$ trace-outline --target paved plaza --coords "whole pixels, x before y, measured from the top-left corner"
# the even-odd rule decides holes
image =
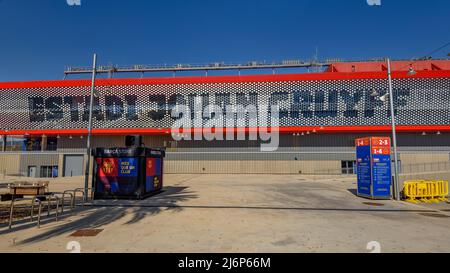
[[[355,176],[252,175],[166,175],[164,192],[143,201],[96,201],[84,207],[78,206],[74,212],[65,212],[56,223],[53,217],[43,218],[41,229],[27,219],[17,221],[10,231],[5,222],[0,224],[0,252],[68,252],[67,243],[74,241],[79,243],[82,252],[293,252],[369,252],[367,246],[370,241],[379,244],[381,252],[450,252],[450,205],[446,203],[435,205],[420,205],[391,201],[374,201],[360,198],[355,195],[356,181]],[[50,191],[59,191],[83,186],[83,177],[55,179],[50,185]],[[96,229],[100,231],[96,236],[84,237],[72,237],[73,232],[86,229]],[[1,206],[7,206],[10,202],[3,202]]]

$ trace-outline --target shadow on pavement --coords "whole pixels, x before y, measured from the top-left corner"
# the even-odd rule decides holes
[[[357,193],[357,189],[348,189],[349,192],[355,196],[358,197]]]
[[[148,207],[142,206],[138,207],[110,206],[106,206],[108,201],[104,202],[105,206],[99,207],[86,206],[83,210],[75,209],[74,214],[68,213],[61,216],[59,220],[69,220],[68,217],[75,216],[78,218],[68,223],[61,224],[42,233],[17,243],[18,245],[29,244],[49,239],[53,237],[83,229],[96,229],[119,220],[131,214],[132,218],[124,224],[133,224],[138,222],[145,218],[158,214],[164,210],[179,211],[184,209],[176,204],[179,202],[197,198],[199,197],[185,187],[166,187],[164,192],[159,195],[149,198],[152,199],[167,200],[170,207],[161,206],[157,207]],[[12,233],[18,231],[32,228],[36,228],[36,221],[25,225],[17,226],[10,230],[7,229],[0,231],[0,235]],[[45,228],[45,224],[55,222],[53,217],[48,218],[44,217],[45,220],[41,220],[41,227]],[[136,202],[147,202],[149,199],[141,201]],[[36,232],[39,233],[40,229],[36,229]],[[76,216],[81,213],[83,216]]]

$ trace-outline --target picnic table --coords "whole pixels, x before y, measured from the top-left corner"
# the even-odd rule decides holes
[[[16,182],[8,185],[8,186],[13,197],[17,195],[30,196],[44,195],[48,187],[49,182],[47,181],[43,181],[45,182],[38,182],[34,183],[30,182]]]
[[[42,206],[43,201],[47,201],[47,216],[50,216],[51,207],[53,200],[56,204],[56,209],[55,218],[58,222],[58,215],[59,205],[61,201],[61,213],[65,212],[64,211],[65,200],[66,196],[70,196],[70,209],[73,210],[75,206],[76,198],[77,193],[82,195],[82,206],[84,207],[85,194],[84,189],[79,188],[72,190],[67,190],[63,192],[49,192],[49,181],[42,181],[38,182],[18,182],[10,183],[8,186],[11,197],[9,227],[11,230],[14,211],[14,203],[17,198],[31,197],[31,207],[30,220],[33,221],[34,208],[36,200],[39,204],[37,226],[40,227],[40,222]]]
[[[56,195],[48,193],[48,189],[49,181],[41,181],[39,182],[15,182],[8,185],[9,191],[12,196],[10,208],[9,228],[11,230],[14,211],[14,203],[18,195],[20,198],[31,197],[31,211],[30,220],[33,221],[34,208],[36,200],[38,201],[39,205],[38,222],[38,226],[40,226],[40,221],[42,205],[42,201],[48,201],[48,216],[50,215],[51,205],[51,201],[56,201],[56,222],[58,218],[59,199]]]

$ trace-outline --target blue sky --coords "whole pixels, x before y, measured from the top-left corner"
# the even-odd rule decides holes
[[[116,64],[121,65],[144,64],[208,63],[217,61],[232,62],[245,62],[253,60],[277,61],[287,59],[311,59],[318,47],[319,59],[337,58],[355,60],[387,57],[407,59],[424,55],[450,41],[450,0],[381,0],[383,5],[376,7],[367,5],[366,0],[187,0],[81,0],[82,6],[68,6],[65,0],[0,0],[0,81],[62,79],[65,65],[90,66],[93,51],[99,54],[99,64]],[[450,52],[450,47],[433,56],[444,57]]]

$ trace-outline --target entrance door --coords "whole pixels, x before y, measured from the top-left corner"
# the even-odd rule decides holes
[[[35,178],[36,178],[37,171],[37,167],[35,166],[29,166],[28,169],[28,177]]]
[[[342,174],[356,174],[356,161],[342,161]]]
[[[83,176],[83,172],[84,156],[82,155],[65,155],[64,160],[64,171],[63,175],[64,177]]]

